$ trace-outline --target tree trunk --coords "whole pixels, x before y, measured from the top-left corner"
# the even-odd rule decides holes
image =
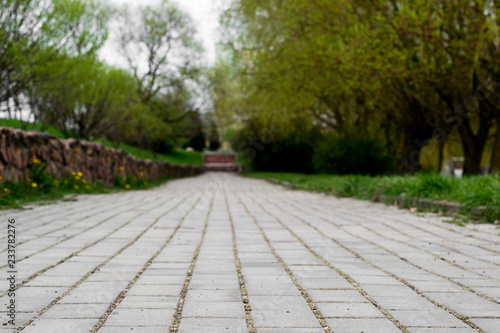
[[[464,122],[458,130],[461,138],[462,146],[465,158],[463,170],[463,175],[476,175],[480,174],[480,170],[482,157],[485,145],[479,137],[473,133],[468,119],[464,119]]]
[[[444,155],[445,141],[440,141],[438,144],[438,160],[437,173],[440,174],[442,170],[444,158]]]
[[[497,118],[496,121],[497,126],[495,138],[492,155],[490,163],[490,173],[499,173],[500,171],[500,118]]]
[[[465,158],[464,164],[463,175],[478,175],[481,171],[481,163],[489,132],[489,120],[485,119],[480,113],[479,126],[478,134],[473,133],[471,124],[469,118],[464,118],[462,125],[457,129],[460,135]]]
[[[432,131],[431,127],[426,129],[420,130],[418,132],[410,131],[405,132],[403,141],[403,145],[400,152],[396,169],[396,173],[403,175],[406,174],[413,174],[421,169],[421,165],[420,161],[422,149],[428,144],[430,139],[432,139]]]

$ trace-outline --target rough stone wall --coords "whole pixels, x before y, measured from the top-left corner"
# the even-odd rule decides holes
[[[164,162],[155,162],[148,160],[140,160],[121,150],[109,148],[99,143],[73,139],[60,139],[47,133],[37,132],[29,132],[0,126],[0,171],[3,181],[8,180],[19,181],[29,176],[31,167],[34,165],[33,160],[38,160],[48,165],[47,171],[55,175],[70,177],[72,172],[82,172],[84,177],[89,180],[99,181],[108,184],[113,184],[116,176],[135,176],[150,179],[157,179],[165,176],[180,177],[195,175],[202,172],[202,168],[188,165],[174,165]]]

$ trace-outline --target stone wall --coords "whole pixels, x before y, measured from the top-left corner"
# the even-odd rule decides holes
[[[33,161],[38,160],[48,165],[47,171],[52,174],[70,177],[72,172],[82,172],[84,177],[89,180],[96,180],[108,184],[113,184],[116,176],[135,176],[147,179],[157,179],[165,176],[176,177],[192,176],[202,172],[202,168],[185,165],[174,165],[164,162],[155,162],[148,160],[140,160],[121,150],[105,147],[103,144],[73,139],[61,139],[43,132],[28,132],[0,126],[0,171],[3,181],[8,180],[18,181],[29,176],[30,168],[34,165]]]

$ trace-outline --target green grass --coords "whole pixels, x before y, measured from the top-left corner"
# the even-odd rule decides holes
[[[290,183],[294,188],[334,195],[341,197],[353,197],[361,199],[371,199],[381,195],[390,197],[423,198],[431,200],[456,202],[460,203],[459,213],[471,217],[477,207],[484,206],[485,210],[481,214],[482,220],[489,222],[500,220],[500,175],[494,175],[459,178],[445,177],[434,174],[419,174],[412,176],[381,176],[377,177],[359,176],[311,175],[285,173],[248,172],[243,175],[256,178],[273,179],[280,183],[285,182]]]
[[[173,152],[169,154],[154,154],[149,151],[135,147],[123,144],[117,146],[116,143],[107,140],[97,139],[96,142],[99,142],[108,147],[121,149],[137,158],[142,159],[148,159],[158,161],[164,161],[173,164],[202,165],[202,152],[196,152],[198,151],[190,152],[186,151],[183,149],[175,148]]]
[[[53,127],[49,127],[43,130],[41,124],[35,124],[34,126],[30,123],[24,123],[24,129],[21,122],[22,121],[20,121],[16,119],[10,119],[0,118],[0,127],[9,127],[19,129],[28,130],[35,130],[47,132],[50,134],[60,138],[65,138],[68,136],[65,136],[62,132],[57,129]]]
[[[95,142],[100,142],[108,147],[121,149],[140,159],[149,159],[157,161],[165,161],[174,164],[202,165],[202,152],[188,152],[182,149],[176,149],[170,154],[153,154],[152,152],[123,144],[117,144],[108,140],[96,139]],[[0,127],[9,127],[19,129],[23,129],[20,121],[15,119],[0,119]],[[67,137],[60,131],[52,127],[43,130],[60,138]],[[33,129],[31,123],[25,123],[25,130],[42,130],[41,124],[35,124]]]
[[[58,179],[55,175],[46,174],[47,165],[38,163],[32,168],[30,178],[19,182],[6,181],[0,185],[0,209],[18,208],[22,208],[25,204],[36,201],[40,204],[49,204],[61,199],[66,200],[74,200],[74,196],[78,194],[101,194],[122,191],[126,191],[150,188],[161,184],[171,179],[167,177],[155,181],[134,177],[117,177],[113,185],[108,185],[98,182],[91,183],[85,179],[81,173],[75,173],[70,177]]]

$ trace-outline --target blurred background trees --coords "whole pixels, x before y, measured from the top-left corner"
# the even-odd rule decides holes
[[[204,149],[203,118],[194,101],[199,93],[203,74],[206,70],[201,63],[202,48],[195,38],[195,27],[189,16],[181,11],[169,1],[163,0],[152,6],[142,6],[132,9],[126,7],[114,8],[106,0],[0,0],[0,111],[8,118],[24,121],[24,127],[29,129],[40,123],[42,128],[55,127],[68,136],[87,139],[108,139],[118,143],[125,143],[158,153],[169,153],[175,147],[188,145],[193,138],[197,149]],[[125,65],[120,68],[109,65],[98,59],[97,53],[108,38],[111,21],[119,30],[117,53],[123,56]]]
[[[280,0],[233,0],[229,9],[224,13],[225,43],[233,50],[238,63],[232,67],[240,87],[232,101],[240,106],[232,111],[239,116],[239,131],[253,135],[235,135],[234,145],[260,161],[277,152],[270,148],[300,123],[299,131],[306,131],[309,126],[315,127],[321,134],[313,146],[324,152],[314,159],[317,171],[325,172],[343,153],[353,155],[366,148],[374,154],[363,154],[375,164],[386,166],[376,172],[414,173],[424,168],[440,171],[445,161],[453,155],[465,157],[464,174],[477,174],[485,170],[499,170],[500,152],[499,135],[500,131],[499,104],[500,89],[499,64],[500,39],[498,23],[499,1],[437,0],[298,0],[293,2]],[[313,157],[297,157],[297,163],[309,166]],[[218,93],[215,106],[221,108],[232,103],[226,99],[222,103]],[[216,91],[227,90],[228,84],[220,79]],[[260,134],[273,132],[273,140],[258,139]],[[359,173],[358,165],[351,165],[351,173]],[[387,156],[394,160],[387,167]],[[348,161],[353,156],[343,156]]]
[[[66,135],[86,139],[99,138],[132,145],[154,152],[167,153],[176,147],[191,147],[201,150],[208,146],[226,149],[228,143],[252,159],[256,168],[264,170],[314,172],[341,172],[340,161],[344,161],[352,173],[374,173],[361,165],[377,165],[375,173],[414,173],[422,169],[440,171],[453,156],[465,158],[463,167],[465,175],[500,170],[500,42],[497,0],[293,0],[232,0],[220,19],[225,31],[218,47],[218,61],[209,70],[202,64],[202,49],[195,37],[196,28],[190,18],[170,1],[158,0],[155,5],[130,8],[112,6],[105,0],[0,0],[0,110],[7,118],[30,119],[24,126],[30,128],[37,124],[56,127]],[[116,29],[117,51],[124,63],[120,68],[102,62],[96,55],[111,34],[110,27]],[[200,100],[205,97],[204,110],[200,112]],[[363,163],[350,163],[364,156]]]

